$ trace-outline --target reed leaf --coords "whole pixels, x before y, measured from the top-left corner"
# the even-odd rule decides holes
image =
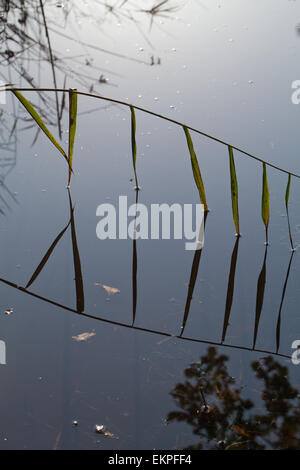
[[[133,166],[135,178],[136,186],[136,190],[140,189],[139,188],[137,176],[136,167],[137,150],[136,139],[136,120],[135,111],[133,106],[130,106],[131,114],[131,134],[132,152]]]
[[[70,185],[71,179],[73,160],[74,143],[75,139],[76,132],[77,112],[77,103],[78,97],[75,89],[70,89],[69,92],[69,148],[68,152],[69,170],[68,186]]]
[[[15,90],[12,90],[13,93],[25,108],[37,124],[49,139],[59,151],[68,162],[68,157],[63,149],[48,129],[47,127],[40,116],[28,100],[19,92]]]
[[[207,212],[208,210],[208,206],[207,206],[205,190],[202,178],[197,159],[194,149],[193,143],[191,138],[190,133],[187,127],[183,125],[183,129],[185,133],[189,150],[194,179],[198,189],[200,197],[201,202],[204,206],[204,211]]]
[[[236,230],[236,234],[240,237],[239,219],[238,198],[238,186],[236,174],[233,150],[231,146],[228,146],[229,154],[230,169],[231,187],[232,208],[233,218]]]
[[[268,243],[268,231],[270,212],[270,199],[268,183],[267,174],[266,163],[263,163],[263,179],[262,200],[262,209],[261,213],[262,217],[266,230],[266,243]]]
[[[291,174],[288,175],[288,180],[286,189],[285,200],[286,209],[288,224],[289,237],[291,246],[291,249],[294,250],[294,246],[293,241],[291,230],[289,214],[289,206],[288,208],[290,195],[291,179]]]

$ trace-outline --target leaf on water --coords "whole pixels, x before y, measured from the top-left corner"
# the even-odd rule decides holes
[[[92,337],[96,335],[96,333],[94,332],[86,332],[84,333],[79,334],[76,336],[72,336],[72,340],[73,339],[78,342],[82,342],[87,340]]]
[[[73,157],[74,145],[76,132],[77,112],[77,106],[78,96],[76,92],[78,90],[74,89],[75,90],[71,89],[70,91],[69,89],[69,147],[68,154],[69,168],[69,172],[68,187],[70,184],[72,171]]]
[[[105,285],[102,284],[101,287],[106,291],[108,295],[113,295],[117,293],[120,293],[120,290],[116,288]]]
[[[208,206],[207,206],[205,190],[202,178],[197,159],[194,149],[193,143],[188,128],[185,126],[183,126],[184,131],[186,136],[188,146],[191,159],[192,168],[195,182],[197,186],[199,193],[201,202],[204,206],[204,210],[208,212]]]
[[[104,426],[105,425],[100,425],[96,424],[95,427],[95,431],[97,434],[101,434],[107,437],[114,438],[118,439],[119,438],[107,430]]]
[[[136,143],[136,120],[135,111],[133,106],[130,106],[131,114],[131,134],[132,152],[133,166],[135,178],[136,185],[136,189],[139,189],[137,176],[136,169],[137,146]]]
[[[28,100],[19,92],[15,90],[12,90],[13,94],[15,95],[25,108],[38,125],[45,134],[54,145],[60,152],[67,161],[68,161],[68,157],[63,149],[48,129],[44,122],[43,121],[40,116]]]
[[[266,229],[266,241],[268,244],[268,231],[270,212],[270,199],[268,183],[267,176],[266,164],[264,162],[263,164],[263,180],[262,201],[262,213],[261,211],[263,221]]]
[[[228,146],[229,153],[230,167],[231,186],[232,208],[233,218],[236,230],[237,235],[240,235],[239,220],[238,198],[238,186],[236,174],[234,158],[233,154],[233,150],[231,146]]]

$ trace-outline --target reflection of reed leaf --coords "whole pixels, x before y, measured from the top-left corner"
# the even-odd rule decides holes
[[[289,206],[288,208],[290,195],[291,178],[291,174],[288,175],[288,180],[286,189],[285,200],[286,209],[288,224],[289,235],[291,247],[293,251],[294,249],[293,240],[291,231],[289,213]]]
[[[267,176],[266,164],[264,162],[263,164],[263,176],[262,203],[262,213],[261,211],[263,221],[266,229],[266,243],[268,243],[268,231],[270,212],[270,200],[268,183]]]
[[[69,167],[69,173],[68,186],[70,185],[72,170],[73,158],[74,144],[76,131],[77,113],[77,94],[75,89],[69,91],[69,149],[68,153]]]
[[[188,129],[186,126],[182,126],[185,133],[189,150],[191,161],[192,168],[194,179],[198,189],[200,197],[201,202],[204,206],[204,209],[206,213],[208,210],[208,206],[207,206],[205,190],[202,178],[197,159],[194,149],[193,143]]]
[[[226,341],[225,340],[227,329],[228,327],[231,310],[233,299],[235,279],[236,266],[238,253],[239,242],[239,238],[237,238],[234,247],[232,254],[231,260],[230,271],[229,275],[227,292],[225,312],[222,336],[222,342]]]
[[[133,239],[133,249],[132,270],[132,290],[133,308],[132,325],[134,325],[135,321],[136,314],[137,300],[137,251],[136,240],[136,236],[134,236]],[[138,203],[138,192],[136,192],[136,206]],[[136,232],[136,216],[135,219],[135,224],[134,229]]]
[[[266,280],[266,270],[267,250],[267,246],[266,246],[263,264],[258,280],[257,287],[256,308],[255,323],[254,330],[253,345],[253,349],[255,348],[258,330],[264,299],[265,288]]]
[[[67,155],[60,145],[48,129],[44,122],[43,121],[40,116],[28,100],[19,92],[15,90],[11,90],[28,112],[41,129],[46,135],[49,139],[60,152],[67,161],[68,161]]]
[[[191,271],[189,283],[188,290],[187,298],[185,308],[183,321],[182,323],[180,337],[183,335],[188,318],[192,299],[195,285],[197,278],[199,267],[200,262],[203,249],[199,249],[201,250],[195,250]],[[204,216],[204,231],[205,229],[206,221],[208,212],[207,214],[207,211]]]
[[[136,120],[135,111],[133,106],[130,106],[131,114],[131,136],[132,152],[133,166],[135,178],[136,186],[137,191],[139,189],[137,176],[136,169],[137,146],[136,143]]]
[[[282,309],[286,292],[291,266],[294,254],[294,250],[291,255],[288,267],[285,281],[282,294],[281,300],[278,317],[276,329],[276,350],[277,354],[280,346],[280,341],[281,321],[281,317]]]
[[[229,154],[230,169],[231,187],[232,208],[233,218],[236,230],[236,232],[238,236],[240,235],[239,220],[238,198],[238,186],[236,174],[234,158],[233,154],[233,150],[231,146],[228,146]]]
[[[69,196],[70,213],[71,219],[71,233],[73,253],[74,269],[75,276],[76,296],[76,310],[81,314],[84,310],[84,292],[81,265],[79,252],[77,242],[75,226],[74,217],[70,192],[68,192]]]
[[[71,222],[71,219],[68,224],[66,226],[59,234],[51,245],[50,247],[44,256],[42,260],[38,266],[27,284],[25,288],[27,289],[36,279],[39,275],[46,264],[51,255],[55,248],[58,243],[68,228]]]

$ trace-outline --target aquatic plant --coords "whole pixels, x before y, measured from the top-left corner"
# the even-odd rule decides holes
[[[77,110],[77,99],[78,95],[83,95],[115,104],[125,106],[130,109],[131,115],[131,135],[132,157],[133,168],[136,186],[137,191],[139,187],[136,167],[137,157],[136,130],[136,110],[140,111],[170,122],[182,128],[185,134],[195,183],[198,190],[201,202],[204,206],[205,213],[208,211],[205,188],[198,161],[191,136],[191,132],[199,134],[211,140],[219,143],[227,147],[229,154],[230,179],[232,210],[232,214],[237,236],[240,236],[239,210],[238,199],[238,182],[233,151],[255,160],[261,163],[263,172],[262,177],[262,192],[261,215],[265,227],[266,237],[266,245],[269,241],[269,236],[268,232],[270,215],[270,195],[267,174],[267,167],[272,168],[280,172],[288,175],[288,180],[285,197],[285,204],[287,213],[289,237],[292,250],[295,250],[293,242],[288,208],[289,204],[291,181],[292,177],[300,179],[300,175],[291,172],[277,166],[261,158],[216,137],[175,120],[147,109],[119,100],[80,91],[76,89],[65,89],[41,88],[37,89],[29,88],[3,88],[3,91],[10,91],[16,96],[39,127],[44,132],[55,147],[56,147],[66,160],[69,168],[68,187],[70,184],[73,165],[73,156],[76,130]],[[20,92],[59,92],[69,94],[69,143],[68,156],[52,134],[37,111],[29,101]]]

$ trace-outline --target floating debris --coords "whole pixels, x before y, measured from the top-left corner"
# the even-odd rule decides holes
[[[13,308],[9,308],[9,309],[5,311],[6,316],[7,315],[9,315],[13,314]]]
[[[114,438],[118,438],[115,435],[106,430],[107,429],[103,426],[105,425],[100,425],[96,424],[94,429],[97,434],[101,434],[107,437]]]
[[[73,339],[78,342],[82,342],[85,341],[90,338],[96,335],[96,333],[94,332],[86,332],[84,333],[79,334],[76,336],[72,336],[72,340]]]
[[[101,284],[102,288],[106,291],[108,295],[113,295],[117,293],[120,293],[120,290],[116,288]]]
[[[76,427],[77,425],[78,427],[78,421],[77,420],[73,420],[72,425]]]

